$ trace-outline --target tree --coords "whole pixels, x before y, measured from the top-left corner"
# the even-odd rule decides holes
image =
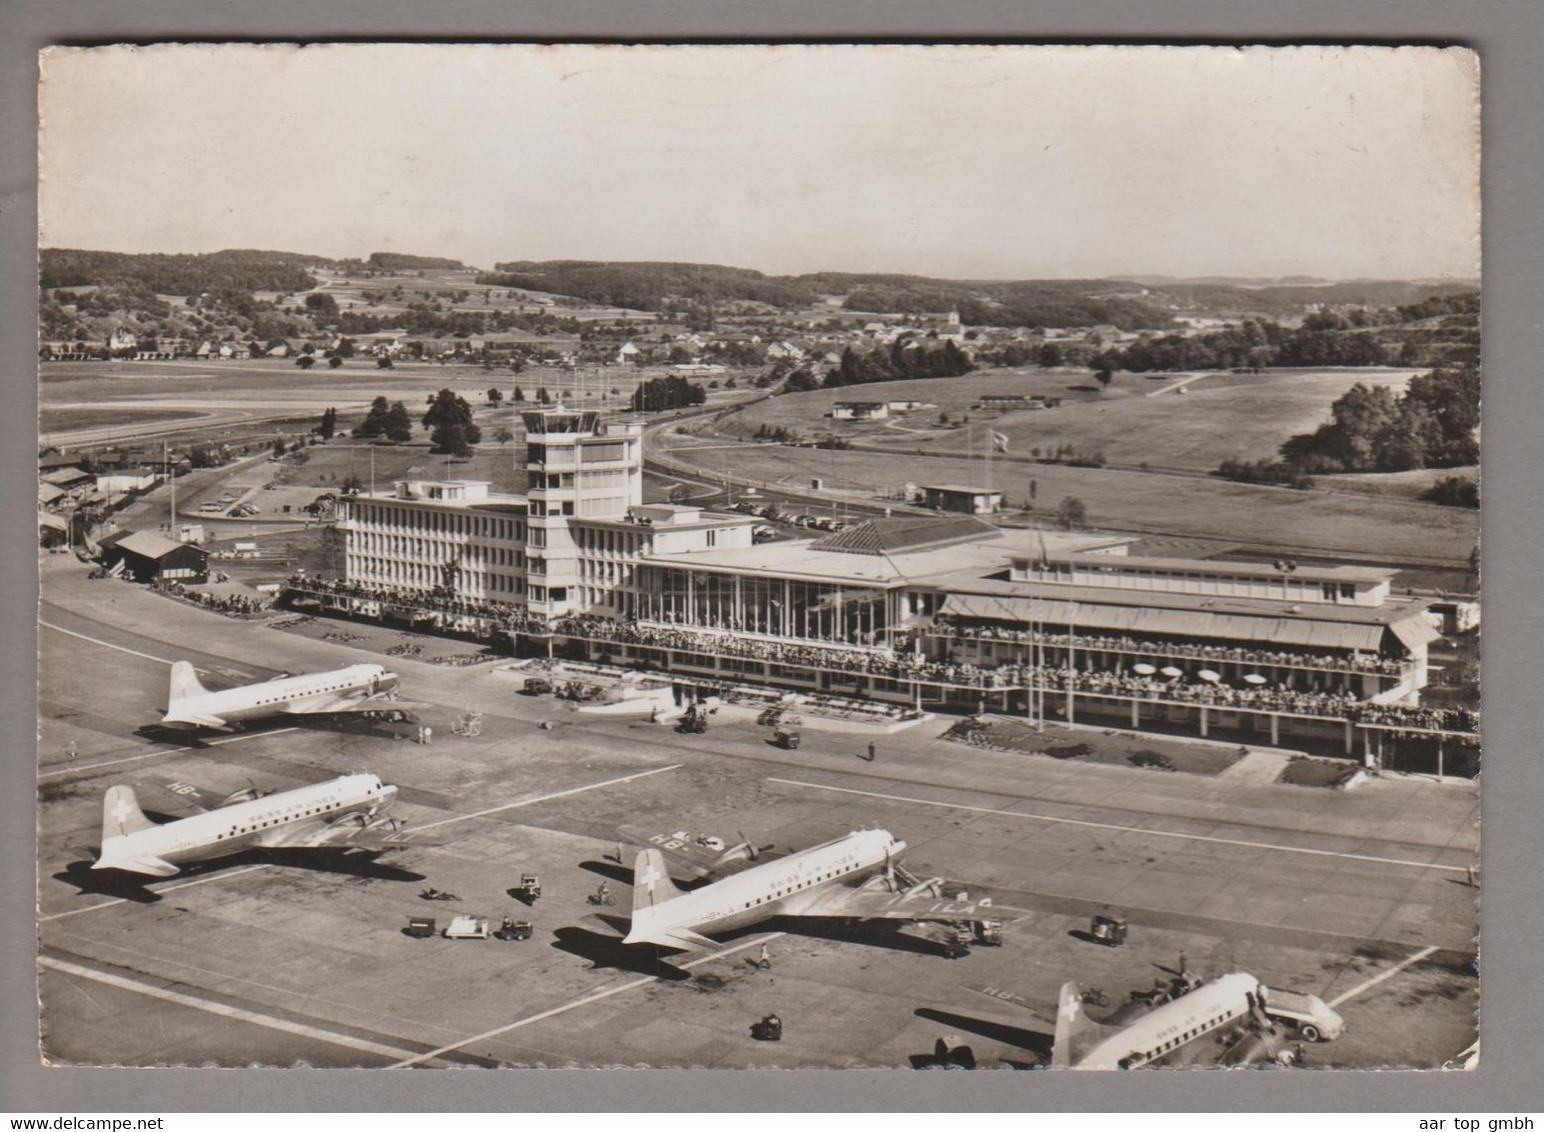
[[[487,392],[487,400],[490,405],[497,406],[501,404],[503,400],[503,394],[501,390],[496,387],[490,387]]]
[[[335,434],[336,428],[337,410],[333,407],[329,407],[323,412],[317,432],[323,440],[330,440]]]
[[[323,292],[314,292],[306,296],[304,302],[306,310],[322,317],[336,317],[339,312],[338,304],[331,294]]]
[[[379,437],[385,434],[386,420],[391,407],[386,397],[378,395],[373,401],[370,409],[361,424],[354,429],[354,436],[361,438]]]
[[[281,458],[287,453],[287,445],[282,436],[274,438],[272,449],[273,458]]]
[[[1083,527],[1087,520],[1087,510],[1085,504],[1077,498],[1072,496],[1066,496],[1059,502],[1057,510],[1057,522],[1065,530],[1074,530]]]
[[[437,427],[432,434],[433,446],[431,450],[443,454],[447,454],[460,458],[470,457],[473,451],[467,435],[466,426],[456,423],[446,423]]]
[[[310,369],[315,363],[315,358],[310,355],[302,355],[295,360],[296,367],[306,370]]]
[[[333,369],[339,369],[343,364],[343,358],[334,352],[329,358],[329,367]]]
[[[523,403],[526,399],[522,388],[518,385],[514,387],[512,395],[512,401],[516,403]]]
[[[1046,368],[1055,368],[1064,364],[1064,356],[1060,347],[1053,343],[1045,343],[1039,351],[1038,360],[1041,367]]]
[[[493,438],[496,443],[503,445],[510,443],[514,438],[514,434],[512,430],[507,427],[501,426],[493,432]]]
[[[538,388],[536,399],[537,403],[544,405],[551,404],[552,398],[544,386]]]
[[[1106,366],[1097,369],[1094,376],[1102,389],[1107,388],[1113,381],[1113,373],[1111,369]]]
[[[473,420],[472,408],[465,400],[448,388],[444,388],[430,399],[430,406],[422,419],[423,426],[431,430],[432,451],[462,456],[471,455],[471,446],[481,441],[480,430]]]
[[[378,369],[390,369],[394,368],[393,360],[389,357],[383,355],[378,357],[376,363]]]
[[[354,472],[349,472],[340,485],[342,493],[347,494],[357,494],[363,490],[365,486],[360,476]]]
[[[384,429],[384,435],[389,439],[401,442],[406,442],[412,439],[412,421],[405,404],[401,401],[395,401],[385,416]]]

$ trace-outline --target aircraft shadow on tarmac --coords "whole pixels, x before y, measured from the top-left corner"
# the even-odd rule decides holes
[[[1028,1068],[1048,1064],[1052,1053],[1053,1035],[1029,1029],[994,1022],[984,1019],[928,1007],[920,1007],[913,1012],[916,1016],[1004,1044],[1028,1051],[1038,1060],[1034,1063],[1018,1066]]]
[[[83,895],[103,895],[138,903],[154,904],[163,898],[151,886],[172,883],[260,864],[382,881],[421,882],[425,875],[379,859],[381,854],[365,851],[302,849],[274,849],[249,851],[203,862],[190,863],[175,876],[162,880],[115,872],[93,870],[90,860],[73,861],[52,875],[53,879],[72,885]]]
[[[581,862],[579,868],[609,880],[631,886],[633,881],[633,869],[629,866],[619,864],[614,861],[599,861],[594,859]],[[684,880],[672,876],[672,881],[680,890],[688,892],[705,886],[712,881],[708,878],[688,879]]]
[[[690,973],[674,965],[671,957],[665,957],[659,949],[650,945],[622,945],[620,936],[610,936],[585,928],[570,926],[555,930],[553,947],[587,960],[596,968],[611,968],[659,978],[673,982],[690,980]]]

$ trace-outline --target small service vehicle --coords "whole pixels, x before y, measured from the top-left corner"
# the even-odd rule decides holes
[[[468,915],[458,915],[451,919],[443,930],[443,937],[447,939],[488,939],[491,933],[488,918]]]
[[[525,680],[521,690],[523,694],[534,696],[553,693],[554,684],[549,680],[539,677],[530,677]]]
[[[1263,1010],[1268,1017],[1289,1024],[1304,1041],[1333,1041],[1344,1032],[1345,1024],[1341,1016],[1318,997],[1310,994],[1263,988]]]
[[[1128,931],[1127,922],[1123,916],[1108,914],[1100,914],[1093,917],[1090,928],[1090,934],[1094,941],[1108,947],[1120,947],[1125,943]]]
[[[799,749],[801,742],[801,733],[795,729],[785,729],[780,728],[773,734],[777,746],[786,750]]]
[[[432,938],[436,932],[436,920],[432,917],[416,917],[410,917],[406,933],[412,938]]]

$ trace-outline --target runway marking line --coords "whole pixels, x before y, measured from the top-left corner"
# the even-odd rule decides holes
[[[585,995],[569,1002],[427,1052],[407,1058],[387,1067],[391,1069],[407,1068],[422,1064],[448,1053],[455,1052],[476,1042],[484,1041],[657,981],[657,976],[643,976],[631,981]],[[703,957],[677,965],[682,969],[688,970],[716,959],[724,958],[781,937],[786,933],[773,933],[748,939],[744,942]]]
[[[1169,831],[1029,813],[1014,810],[977,806],[771,777],[767,781],[787,785],[958,810],[1019,818],[1028,820],[1147,835],[1282,852],[1356,860],[1423,869],[1432,869],[1467,874],[1467,866],[1455,866],[1337,851],[1317,849]]]
[[[412,1052],[402,1047],[387,1045],[203,998],[45,955],[37,959],[41,967],[227,1018],[243,1021],[254,1025],[394,1059],[399,1059]]]
[[[101,768],[161,756],[172,755],[202,749],[202,747],[180,746],[117,759],[68,767],[39,774],[37,779],[40,781],[72,774],[89,772]],[[208,741],[203,747],[222,745],[232,742],[281,734],[298,730],[295,726],[259,732],[246,733]]]
[[[1429,946],[1407,957],[1392,967],[1354,987],[1326,1003],[1327,1006],[1333,1009],[1399,973],[1405,969],[1425,959],[1440,949],[1434,946]]]
[[[59,626],[40,618],[38,624],[41,628],[46,628],[118,651],[145,659],[169,665],[175,663],[169,660],[95,638],[82,633]]]
[[[267,864],[255,864],[233,870],[190,880],[156,890],[156,894],[167,893],[271,867]],[[39,923],[45,923],[130,902],[127,898],[114,898],[108,901],[37,918]]]
[[[670,765],[549,794],[533,797],[467,814],[455,816],[424,824],[417,824],[410,827],[410,833],[416,833],[458,822],[565,797],[612,785],[619,784],[678,769],[685,764]]]

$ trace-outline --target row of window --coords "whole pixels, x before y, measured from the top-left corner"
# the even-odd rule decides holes
[[[450,534],[472,535],[518,541],[524,538],[524,524],[516,519],[473,512],[392,507],[381,503],[361,503],[355,502],[351,517],[359,522],[392,531],[429,531]]]
[[[848,869],[844,870],[832,867],[825,872],[799,882],[791,882],[771,893],[745,902],[742,909],[747,909],[770,902],[797,891],[806,889],[818,883],[837,878],[854,870]]]
[[[1160,1044],[1149,1051],[1132,1055],[1128,1060],[1134,1064],[1140,1064],[1154,1059],[1224,1024],[1241,1012],[1233,1012],[1219,1017],[1209,1022],[1194,1027]]]
[[[339,808],[341,804],[335,803],[327,806],[316,806],[294,814],[284,819],[277,818],[256,822],[246,826],[232,826],[229,831],[217,834],[217,841],[275,826],[305,817],[327,813]]]

